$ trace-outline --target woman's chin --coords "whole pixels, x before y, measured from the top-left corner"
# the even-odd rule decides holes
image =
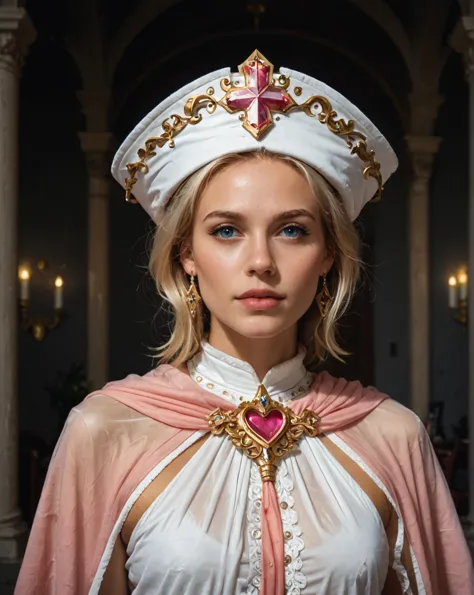
[[[256,318],[256,317],[251,320],[243,321],[241,324],[233,322],[230,326],[234,332],[246,337],[256,339],[267,339],[277,337],[287,330],[292,324],[282,320],[267,318]]]

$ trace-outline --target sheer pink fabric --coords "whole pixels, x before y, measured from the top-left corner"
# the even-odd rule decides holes
[[[285,590],[284,555],[284,540],[278,498],[273,483],[265,482],[263,486],[262,511],[262,556],[261,565],[262,569],[261,590],[261,595],[269,595],[273,593],[276,595],[284,594]]]
[[[214,408],[231,409],[231,404],[201,389],[185,374],[169,366],[163,366],[143,377],[130,376],[121,381],[109,383],[100,393],[94,393],[72,411],[55,451],[34,523],[15,593],[19,595],[81,595],[89,592],[111,533],[129,497],[152,469],[183,443],[193,431],[207,429],[205,418]],[[321,417],[320,432],[336,432],[387,486],[403,517],[428,595],[470,595],[474,593],[474,583],[471,558],[450,495],[423,427],[411,412],[372,388],[364,389],[360,384],[322,374],[317,376],[310,394],[290,405],[298,413],[308,407]],[[262,595],[284,595],[283,540],[278,502],[272,484],[268,484],[264,497],[263,507],[266,513],[262,525]]]

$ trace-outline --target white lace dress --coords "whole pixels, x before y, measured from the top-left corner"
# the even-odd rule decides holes
[[[235,448],[227,437],[211,435],[204,444],[146,511],[133,531],[127,548],[128,558],[126,566],[134,595],[258,595],[261,576],[261,538],[260,517],[262,484],[256,464]],[[285,571],[287,595],[379,595],[384,585],[389,565],[389,548],[384,527],[374,504],[351,476],[317,439],[304,438],[294,450],[279,463],[276,482],[285,539]],[[235,402],[253,399],[259,383],[254,371],[247,363],[228,356],[204,343],[202,352],[188,364],[193,378],[207,389]],[[298,356],[270,370],[263,382],[272,398],[286,401],[306,393],[312,379],[303,366],[304,351],[300,350]],[[355,458],[337,438],[333,438],[337,445]],[[204,434],[197,431],[190,441],[196,440]]]

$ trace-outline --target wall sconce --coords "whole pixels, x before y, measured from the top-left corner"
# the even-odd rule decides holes
[[[19,273],[20,295],[19,303],[20,307],[21,319],[22,328],[30,332],[35,340],[40,342],[44,340],[50,331],[58,327],[61,321],[63,312],[63,291],[64,281],[60,276],[56,277],[53,288],[54,308],[54,315],[53,319],[41,316],[35,316],[30,314],[30,283],[32,274],[29,268],[25,267],[21,267]],[[37,264],[38,271],[42,272],[46,269],[46,265],[45,261],[39,261]]]
[[[449,307],[454,310],[454,318],[466,328],[468,321],[468,274],[466,269],[462,269],[457,275],[450,276],[448,283],[449,285]]]

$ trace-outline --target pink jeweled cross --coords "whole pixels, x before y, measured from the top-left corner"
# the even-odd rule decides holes
[[[258,140],[273,124],[272,112],[284,113],[296,103],[284,88],[273,85],[273,65],[261,54],[256,49],[243,64],[239,65],[239,72],[245,76],[245,87],[232,86],[227,90],[226,94],[219,102],[225,109],[231,113],[238,111],[244,111],[243,127],[248,131]]]

